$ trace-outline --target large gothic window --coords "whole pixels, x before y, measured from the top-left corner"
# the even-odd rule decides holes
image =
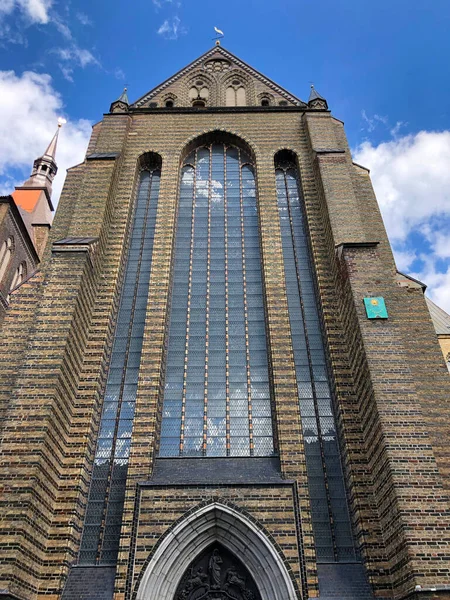
[[[286,286],[300,410],[305,445],[306,461],[314,536],[318,561],[340,561],[353,560],[355,555],[339,449],[322,332],[318,312],[318,303],[314,283],[314,277],[308,242],[308,235],[295,157],[292,152],[282,151],[275,158],[277,193],[284,261]]]
[[[160,445],[160,456],[267,456],[273,453],[271,408],[256,191],[254,168],[250,156],[238,147],[221,143],[214,143],[194,150],[183,162],[180,187],[171,306]]]
[[[142,156],[142,169],[133,219],[120,302],[115,331],[98,438],[80,553],[80,563],[114,563],[117,558],[129,455],[145,320],[160,181],[160,158],[151,154]]]

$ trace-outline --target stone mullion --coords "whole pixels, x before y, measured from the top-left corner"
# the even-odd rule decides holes
[[[224,168],[223,191],[224,213],[224,238],[225,242],[224,246],[225,274],[225,345],[226,363],[225,367],[226,371],[226,425],[225,429],[226,433],[226,438],[225,447],[229,439],[231,443],[230,428],[230,407],[231,403],[230,394],[230,383],[229,379],[230,375],[229,352],[230,352],[229,331],[229,282],[228,278],[229,274],[228,269],[229,268],[228,261],[228,196],[227,173],[227,148],[224,146]],[[226,446],[227,456],[230,450]]]
[[[290,559],[297,564],[299,571],[297,576],[302,580],[303,590],[313,595],[317,593],[317,576],[315,560],[315,550],[310,509],[305,457],[292,349],[290,341],[290,328],[284,274],[281,234],[278,213],[273,156],[257,160],[257,180],[264,280],[272,370],[276,404],[275,408],[278,434],[281,467],[284,477],[297,481],[298,497],[302,530],[302,540],[298,541],[304,547],[293,550]],[[299,557],[304,554],[306,581],[300,571]]]
[[[238,163],[239,175],[239,191],[240,213],[241,238],[242,258],[243,288],[244,310],[245,336],[246,365],[247,387],[247,402],[249,430],[249,442],[250,456],[254,455],[253,425],[252,420],[252,404],[251,391],[250,368],[249,330],[248,317],[247,292],[246,269],[245,227],[244,216],[243,190],[242,175],[242,162],[241,151],[238,149],[239,157]]]
[[[207,254],[206,277],[206,300],[205,323],[205,367],[204,390],[203,428],[202,451],[203,456],[207,456],[207,443],[208,421],[207,415],[208,405],[209,384],[208,369],[209,347],[210,308],[211,266],[211,235],[212,203],[212,176],[213,160],[212,145],[209,148],[209,162],[208,185],[208,212],[207,235]],[[195,214],[195,207],[192,212]],[[199,152],[197,148],[196,154]],[[197,167],[197,159],[196,164]]]
[[[171,176],[171,169],[178,171],[177,165],[170,166],[170,160],[163,162],[154,242],[145,331],[143,343],[134,421],[127,479],[127,486],[123,514],[121,539],[116,580],[116,600],[128,597],[129,591],[126,587],[127,568],[132,567],[134,561],[133,542],[132,535],[137,488],[136,482],[148,479],[151,474],[155,450],[157,430],[160,422],[158,414],[164,342],[168,309],[167,303],[169,292],[172,250],[175,231],[175,218],[177,183],[178,179]]]
[[[182,399],[181,424],[180,430],[179,455],[183,455],[184,445],[185,412],[186,410],[186,384],[188,364],[189,335],[190,321],[190,309],[191,303],[192,281],[193,257],[194,250],[195,228],[195,209],[196,187],[196,176],[197,172],[196,165],[196,160],[193,172],[194,179],[192,193],[191,231],[189,262],[188,289],[186,320],[186,332],[183,380]],[[176,231],[174,231],[174,251],[175,253],[176,235]],[[168,328],[170,325],[170,316],[168,313]]]

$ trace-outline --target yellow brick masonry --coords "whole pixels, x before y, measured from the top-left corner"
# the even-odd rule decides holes
[[[135,483],[147,479],[152,471],[153,438],[157,431],[160,377],[163,355],[161,343],[166,327],[170,272],[180,155],[187,143],[198,135],[215,129],[236,134],[245,140],[251,138],[257,164],[263,257],[269,329],[271,335],[272,357],[275,388],[279,399],[277,415],[278,434],[280,441],[280,452],[284,475],[298,480],[301,499],[305,552],[307,557],[308,581],[313,595],[317,588],[303,453],[302,449],[297,396],[292,360],[292,351],[287,352],[286,342],[289,342],[289,329],[281,257],[281,243],[277,213],[275,183],[273,169],[273,156],[279,148],[278,125],[275,119],[269,136],[259,131],[256,118],[253,127],[249,128],[249,117],[244,115],[223,115],[211,126],[207,122],[212,118],[207,115],[200,115],[187,119],[182,114],[163,122],[156,128],[147,115],[134,117],[126,152],[131,152],[132,143],[134,151],[130,161],[130,168],[134,170],[137,159],[145,150],[162,154],[163,165],[159,205],[154,246],[146,328],[142,358],[129,472],[129,483],[124,517],[117,583],[117,598],[125,597],[127,572],[130,577],[129,556],[135,497]],[[291,133],[292,117],[278,115],[283,119],[290,136],[290,148],[296,142]],[[298,557],[295,571],[300,580]],[[263,177],[266,170],[272,177]],[[265,150],[259,151],[258,141]],[[130,178],[132,171],[123,175]]]
[[[323,201],[330,215],[339,213],[337,218],[330,218],[330,227],[336,247],[341,284],[337,289],[342,295],[339,303],[345,311],[344,321],[360,407],[360,419],[363,429],[367,466],[372,474],[373,488],[395,595],[401,597],[414,591],[416,585],[431,586],[449,584],[449,499],[444,490],[443,478],[437,467],[438,446],[432,447],[433,436],[422,411],[429,398],[431,387],[415,384],[409,364],[408,339],[413,336],[413,328],[406,326],[407,291],[396,284],[395,266],[372,191],[367,182],[357,184],[359,216],[364,215],[364,228],[358,232],[352,229],[354,214],[348,202],[342,202],[343,196],[351,193],[342,174],[342,157],[318,153],[316,160],[316,171],[319,175]],[[322,122],[328,117],[307,116],[311,147],[331,150],[334,142],[326,132]],[[368,321],[362,303],[364,296],[384,295],[389,308],[389,321]],[[450,389],[442,379],[442,385],[434,386],[434,398],[438,397],[441,409],[448,419],[448,405],[444,399]],[[436,342],[427,354],[429,367],[438,366]],[[348,152],[345,157],[349,176],[353,168]],[[422,296],[420,305],[423,320],[426,305]],[[380,243],[370,248],[363,246],[368,240]],[[362,244],[358,247],[345,246],[346,241]]]
[[[396,285],[393,259],[367,173],[352,164],[342,126],[326,112],[199,112],[186,114],[162,112],[107,115],[94,129],[89,151],[121,153],[116,160],[89,160],[69,172],[52,233],[53,241],[69,235],[100,238],[92,252],[47,252],[40,276],[21,289],[5,321],[0,360],[0,405],[7,414],[1,449],[0,474],[3,522],[0,531],[0,586],[25,599],[58,598],[79,547],[106,372],[136,186],[139,156],[150,151],[162,156],[162,174],[149,295],[115,595],[115,600],[131,598],[152,548],[174,520],[201,503],[218,496],[250,514],[276,542],[300,591],[317,596],[317,580],[301,429],[289,327],[273,162],[274,153],[285,147],[298,154],[312,247],[337,396],[338,421],[357,540],[377,596],[400,598],[414,592],[414,585],[449,583],[449,546],[448,457],[441,433],[450,421],[447,387],[434,388],[432,375],[418,380],[424,367],[443,373],[436,342],[429,342],[424,299]],[[180,157],[188,142],[215,129],[237,135],[249,145],[256,158],[264,282],[276,404],[276,426],[283,478],[296,482],[297,498],[289,487],[254,489],[185,489],[177,495],[145,487],[139,497],[136,485],[150,478],[158,439],[161,376],[167,320]],[[363,295],[385,295],[391,319],[386,322],[367,322],[362,305]],[[425,345],[420,360],[411,336],[419,333]],[[406,304],[421,323],[413,335]],[[295,530],[294,510],[300,506],[301,540]],[[347,243],[378,242],[374,247],[344,247]]]

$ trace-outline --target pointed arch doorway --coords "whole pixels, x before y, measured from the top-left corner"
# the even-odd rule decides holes
[[[246,516],[229,506],[215,502],[189,514],[164,536],[154,552],[140,580],[135,600],[297,600],[301,597],[297,592],[281,556],[268,537]]]

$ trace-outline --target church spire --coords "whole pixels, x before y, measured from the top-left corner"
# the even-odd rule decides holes
[[[62,124],[58,124],[58,127],[54,135],[43,156],[49,157],[55,161],[57,144],[59,132],[61,125]]]
[[[311,84],[311,90],[309,98],[308,103],[309,108],[318,109],[328,109],[327,100],[318,93],[313,84]]]
[[[41,257],[47,242],[49,230],[51,226],[53,206],[51,201],[52,183],[57,172],[56,153],[59,131],[65,119],[58,119],[58,127],[43,155],[34,160],[32,173],[27,181],[21,186],[17,186],[12,196],[21,215],[23,222],[29,233],[37,254]]]
[[[49,195],[51,195],[53,180],[57,172],[56,151],[59,132],[62,125],[66,121],[63,119],[59,119],[57,129],[53,137],[43,155],[34,160],[32,173],[29,179],[25,182],[23,187],[40,188],[45,188],[48,192]]]
[[[122,93],[119,98],[110,105],[110,112],[126,112],[128,111],[129,103],[127,92],[127,88],[125,87]]]

